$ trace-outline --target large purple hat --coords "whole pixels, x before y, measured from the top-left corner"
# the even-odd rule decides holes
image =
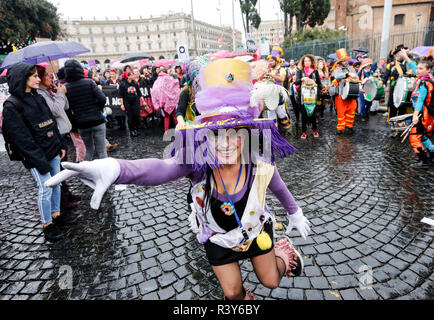
[[[297,151],[292,145],[280,135],[276,124],[272,119],[257,118],[260,114],[260,106],[251,104],[251,95],[253,88],[249,63],[236,59],[219,59],[202,68],[199,75],[199,79],[201,90],[197,95],[195,100],[196,106],[201,115],[195,118],[194,124],[175,131],[174,149],[171,155],[176,157],[178,162],[193,165],[195,171],[205,170],[208,165],[212,169],[222,166],[214,155],[214,151],[209,144],[209,135],[220,129],[241,128],[249,130],[252,136],[259,139],[261,148],[256,150],[250,150],[256,156],[267,162],[274,164],[277,155],[282,158]],[[190,161],[185,160],[190,157]]]

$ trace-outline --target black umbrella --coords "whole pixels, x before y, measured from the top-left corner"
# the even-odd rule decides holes
[[[143,59],[150,59],[151,57],[151,56],[145,53],[133,53],[125,55],[121,58],[120,63],[124,63],[131,62]]]
[[[351,50],[351,51],[356,52],[364,53],[368,53],[369,51],[368,49],[361,47],[356,47],[352,49]]]

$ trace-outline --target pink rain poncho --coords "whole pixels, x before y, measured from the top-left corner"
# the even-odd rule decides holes
[[[179,97],[180,90],[179,81],[175,79],[167,73],[160,72],[158,77],[153,86],[151,90],[151,96],[155,111],[162,109],[164,115],[169,115],[173,113],[177,106]]]

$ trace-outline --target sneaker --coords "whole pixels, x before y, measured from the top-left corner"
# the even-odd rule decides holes
[[[302,136],[301,134],[301,139],[306,139],[307,137],[307,136],[306,132],[303,132]]]
[[[255,300],[255,295],[253,293],[246,289],[244,289],[245,291],[245,296],[244,300]]]
[[[63,236],[58,226],[53,223],[51,223],[51,224],[43,228],[43,232],[46,240],[51,242],[55,242],[60,240]]]
[[[137,131],[135,131],[134,130],[130,132],[131,137],[136,137],[139,135],[135,132]]]
[[[319,137],[319,133],[315,130],[313,131],[313,135],[316,139],[317,138]]]
[[[59,226],[66,225],[72,225],[76,223],[77,219],[78,218],[74,215],[70,213],[62,213],[57,217],[52,219],[53,223]]]
[[[275,247],[275,255],[283,260],[286,266],[285,275],[289,277],[292,276],[299,276],[302,272],[304,268],[304,263],[301,254],[296,250],[291,242],[288,237],[286,237],[276,242]]]

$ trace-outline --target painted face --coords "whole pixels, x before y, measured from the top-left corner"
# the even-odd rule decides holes
[[[39,86],[41,82],[41,80],[39,77],[37,72],[36,72],[30,76],[27,80],[26,85],[26,89],[39,89]]]
[[[224,165],[236,164],[240,158],[244,146],[244,142],[247,134],[247,129],[238,130],[238,131],[232,128],[225,130],[216,130],[214,133],[214,139],[213,141],[217,156],[220,162]]]

